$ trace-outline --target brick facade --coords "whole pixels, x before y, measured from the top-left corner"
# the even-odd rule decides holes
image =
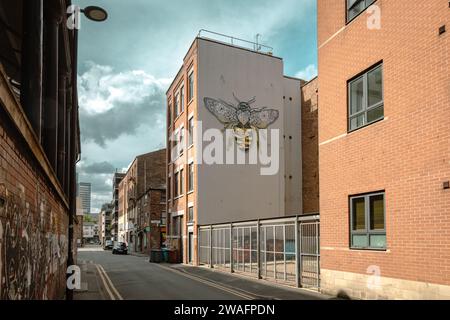
[[[141,251],[141,247],[139,241],[138,234],[144,231],[147,221],[139,219],[140,211],[144,213],[140,206],[140,202],[151,189],[165,190],[166,160],[166,149],[162,149],[157,151],[138,156],[136,158],[131,165],[126,174],[119,184],[119,241],[126,241],[132,251]]]
[[[319,154],[318,145],[318,79],[316,78],[301,86],[302,102],[301,101],[302,110],[301,114],[302,124],[302,131],[301,135],[302,141],[302,179],[303,214],[306,214],[319,212],[319,177],[318,158]]]
[[[422,2],[378,0],[374,3],[381,11],[381,29],[369,29],[366,23],[371,14],[364,12],[347,25],[345,19],[345,1],[321,0],[318,5],[319,82],[320,94],[319,125],[319,143],[322,291],[340,293],[359,298],[449,298],[450,272],[450,190],[443,189],[443,183],[450,180],[450,107],[449,85],[450,81],[450,42],[448,33],[438,35],[438,29],[443,25],[450,25],[448,0],[435,0]],[[349,240],[349,195],[385,190],[386,250],[351,250]],[[384,119],[361,129],[348,133],[347,128],[347,81],[380,61],[383,65]],[[374,288],[367,284],[371,266],[378,266],[385,286]]]
[[[30,150],[10,121],[2,121],[9,118],[0,104],[0,167],[0,299],[64,299],[66,284],[66,266],[68,254],[68,209],[57,193],[51,187],[39,164],[30,154]]]

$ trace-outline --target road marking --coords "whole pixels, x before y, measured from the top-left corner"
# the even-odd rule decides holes
[[[200,277],[181,272],[172,268],[157,264],[154,264],[157,266],[166,270],[176,273],[185,277],[205,284],[240,297],[246,300],[253,300],[256,298],[249,295],[247,295],[233,289],[228,288],[211,281],[200,278]]]
[[[105,279],[99,267],[99,265],[95,264],[97,265],[95,265],[97,269],[101,279],[102,279],[103,284],[107,291],[109,295],[111,300],[116,300],[114,296],[109,288],[108,284],[107,284]]]
[[[103,265],[98,265],[102,271],[103,273],[103,274],[109,283],[111,288],[118,298],[120,300],[124,300],[122,296],[120,294],[116,288],[113,284],[111,280],[102,266]]]

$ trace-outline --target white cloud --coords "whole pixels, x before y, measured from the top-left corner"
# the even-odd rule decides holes
[[[296,73],[295,77],[308,81],[312,79],[317,76],[318,72],[317,68],[314,64],[310,64],[304,69]]]
[[[88,67],[86,72],[78,76],[79,103],[81,110],[91,114],[96,114],[103,113],[112,109],[118,104],[140,104],[146,99],[160,90],[165,90],[171,82],[171,79],[165,78],[158,79],[142,70],[132,70],[124,72],[115,73],[113,67],[100,65],[90,62],[85,62]]]

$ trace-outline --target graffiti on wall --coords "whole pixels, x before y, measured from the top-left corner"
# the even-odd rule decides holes
[[[19,191],[14,194],[0,183],[0,299],[9,299],[13,300],[26,299],[42,299],[55,298],[55,290],[65,285],[65,267],[68,249],[66,231],[58,225],[57,215],[63,216],[62,208],[51,208],[37,184],[36,195],[36,202],[33,206],[25,200],[25,190],[22,185],[17,187]]]

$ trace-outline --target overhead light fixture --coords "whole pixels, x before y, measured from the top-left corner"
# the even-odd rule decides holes
[[[107,11],[102,8],[97,6],[89,6],[81,10],[87,18],[94,21],[99,22],[105,21],[108,17]]]

